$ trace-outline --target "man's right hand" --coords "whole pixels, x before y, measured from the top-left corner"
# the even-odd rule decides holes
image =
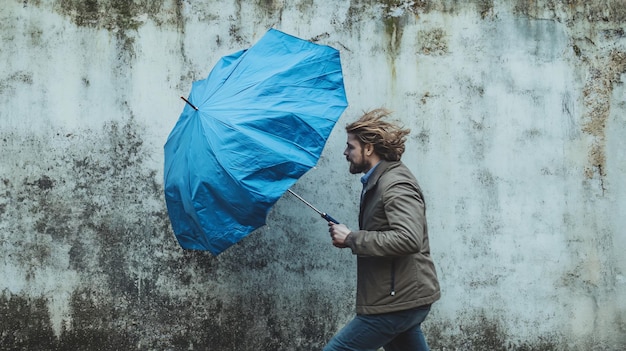
[[[348,247],[345,242],[347,237],[351,233],[350,229],[343,224],[337,224],[332,222],[328,222],[329,228],[329,232],[332,239],[332,243],[335,247],[342,248],[346,248]]]

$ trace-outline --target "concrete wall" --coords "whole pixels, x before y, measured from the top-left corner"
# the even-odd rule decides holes
[[[626,221],[625,146],[626,126],[626,6],[623,1],[492,0],[336,1],[311,0],[221,1],[161,0],[3,0],[0,15],[0,349],[151,350],[316,350],[352,315],[355,280],[353,256],[330,245],[325,223],[295,198],[285,195],[274,207],[265,226],[219,256],[180,250],[170,228],[162,191],[163,144],[180,113],[193,80],[203,79],[221,56],[251,46],[271,27],[340,49],[350,105],[333,132],[319,164],[293,187],[297,192],[350,226],[356,227],[358,177],[349,175],[342,153],[345,141],[343,126],[367,109],[386,105],[413,131],[404,160],[418,177],[427,197],[432,249],[444,292],[424,327],[432,350],[626,350]]]

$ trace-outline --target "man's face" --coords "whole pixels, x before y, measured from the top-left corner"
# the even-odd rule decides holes
[[[346,160],[350,163],[349,170],[351,174],[365,173],[371,168],[369,163],[366,159],[364,149],[358,139],[352,134],[348,132],[347,137],[347,145],[345,150],[343,154],[346,156]]]

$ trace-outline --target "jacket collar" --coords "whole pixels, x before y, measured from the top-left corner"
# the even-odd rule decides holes
[[[382,160],[373,168],[373,172],[366,178],[367,182],[365,186],[364,192],[366,192],[374,187],[377,183],[379,179],[382,175],[392,164],[397,162]]]
[[[364,201],[367,196],[367,193],[376,186],[380,178],[387,170],[391,165],[397,163],[384,160],[382,160],[373,168],[373,172],[367,177],[367,182],[365,185],[361,194],[359,214],[359,228],[363,230],[363,225]]]
[[[380,161],[375,165],[367,172],[362,176],[360,180],[364,187],[367,184],[369,179],[374,172],[377,167],[380,163],[382,161]]]

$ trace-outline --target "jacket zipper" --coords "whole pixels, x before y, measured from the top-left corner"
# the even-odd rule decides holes
[[[391,296],[395,296],[395,259],[392,259],[391,264],[391,289],[390,294]]]

